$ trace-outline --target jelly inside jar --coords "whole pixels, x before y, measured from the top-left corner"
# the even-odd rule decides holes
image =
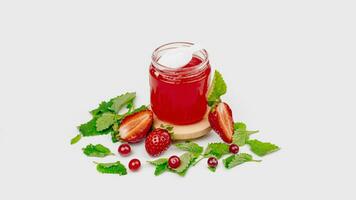
[[[209,62],[206,62],[206,66],[192,77],[186,78],[182,78],[182,76],[179,72],[169,75],[169,78],[163,75],[151,64],[150,69],[151,102],[151,107],[153,111],[160,120],[179,125],[186,125],[201,121],[206,113],[207,109],[207,104],[206,95],[208,88],[211,70]],[[183,66],[182,68],[191,68],[192,71],[204,61],[198,57],[192,57],[189,63]]]

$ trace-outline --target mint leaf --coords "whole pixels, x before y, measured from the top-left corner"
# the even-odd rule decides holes
[[[126,175],[127,173],[126,167],[118,161],[114,163],[93,163],[97,164],[97,171],[104,174],[119,174],[121,176]]]
[[[97,118],[94,117],[93,119],[86,123],[79,126],[79,130],[82,135],[82,136],[87,137],[93,136],[104,135],[108,134],[112,132],[112,130],[108,129],[101,131],[97,131],[96,124]]]
[[[196,155],[198,155],[202,154],[203,151],[203,147],[202,147],[197,144],[193,142],[187,142],[185,143],[181,143],[175,144],[176,147],[181,150],[186,151],[187,151]]]
[[[83,135],[79,134],[78,135],[71,139],[71,145],[75,144],[79,142],[81,140],[82,136]]]
[[[154,161],[149,161],[149,163],[156,166],[155,172],[155,176],[158,176],[169,170],[168,165],[168,159],[164,158],[159,159]]]
[[[241,122],[238,122],[234,124],[234,128],[233,143],[241,147],[242,146],[244,146],[249,139],[249,136],[253,134],[260,132],[258,131],[247,131],[247,125]]]
[[[226,93],[227,89],[226,83],[225,82],[221,74],[216,69],[213,80],[208,92],[208,96],[207,101],[208,101],[208,105],[211,106],[215,103],[219,101],[220,101],[220,97]]]
[[[134,100],[136,96],[136,93],[134,92],[130,93],[127,93],[119,96],[111,100],[112,104],[110,108],[110,110],[115,112],[116,113],[117,113],[126,105]]]
[[[277,146],[271,143],[258,141],[259,140],[250,140],[246,143],[249,144],[251,148],[251,151],[257,155],[261,157],[274,152],[278,151],[280,148]]]
[[[102,114],[98,119],[97,118],[96,125],[97,131],[102,131],[111,127],[115,122],[117,118],[116,114],[112,113],[108,113],[110,112]]]
[[[218,159],[219,159],[223,156],[230,153],[229,150],[229,145],[225,143],[212,143],[208,145],[205,151],[204,156],[207,157],[214,156]]]
[[[181,165],[176,169],[170,169],[168,166],[168,160],[167,158],[163,158],[153,161],[149,161],[149,163],[155,166],[156,166],[155,173],[156,176],[160,175],[165,172],[168,171],[175,173],[176,173],[181,176],[185,176],[185,175],[188,170],[192,165],[197,158],[197,156],[191,153],[186,153],[181,156],[180,155]]]
[[[241,122],[237,122],[235,123],[234,124],[234,130],[247,130],[247,127],[245,123]]]
[[[181,165],[176,169],[174,169],[172,170],[181,176],[185,176],[185,175],[192,163],[195,158],[195,156],[194,156],[190,153],[186,153],[181,156],[180,155]]]
[[[156,176],[158,176],[169,170],[168,166],[168,162],[165,163],[157,166],[156,167],[154,174]]]
[[[91,144],[88,145],[82,149],[84,154],[88,156],[89,157],[101,157],[99,158],[105,157],[110,155],[114,155],[108,148],[100,144],[95,145]]]
[[[107,112],[111,112],[110,107],[112,106],[112,102],[111,101],[107,102],[104,101],[100,103],[98,108],[95,109],[89,112],[95,117],[96,116],[100,116],[102,114]]]
[[[168,163],[168,159],[164,158],[159,159],[154,161],[149,161],[149,163],[156,166],[161,165],[167,163]]]
[[[225,168],[230,169],[241,164],[248,162],[261,162],[257,160],[253,160],[253,158],[250,154],[242,153],[241,154],[235,155],[233,155],[223,160],[223,161]]]
[[[216,169],[218,168],[214,167],[208,167],[209,170],[213,172],[216,172]]]

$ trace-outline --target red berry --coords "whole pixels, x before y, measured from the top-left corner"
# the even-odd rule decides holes
[[[141,164],[139,160],[137,159],[132,159],[129,163],[129,169],[132,171],[136,171],[140,168]]]
[[[147,137],[145,143],[145,148],[149,155],[154,156],[159,156],[169,148],[171,144],[171,138],[170,134],[166,129],[158,128],[156,129],[154,129]]]
[[[173,169],[177,169],[181,164],[180,158],[177,156],[173,156],[169,158],[168,163],[169,167]]]
[[[235,144],[231,144],[229,148],[229,151],[233,154],[237,154],[239,151],[239,146]]]
[[[216,168],[218,165],[218,161],[215,157],[211,157],[207,160],[209,161],[207,162],[209,167]]]
[[[123,144],[119,146],[118,151],[122,156],[128,156],[126,155],[130,154],[131,150],[131,148],[129,144]]]

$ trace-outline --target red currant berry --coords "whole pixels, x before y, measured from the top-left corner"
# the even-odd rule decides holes
[[[218,165],[218,161],[215,157],[211,157],[207,160],[209,161],[207,162],[209,167],[216,168]]]
[[[239,151],[239,146],[235,144],[231,144],[229,148],[229,151],[233,154],[237,154]]]
[[[169,167],[173,169],[177,169],[181,164],[180,158],[176,156],[173,156],[169,158],[168,163]]]
[[[129,169],[132,171],[136,171],[140,168],[141,164],[139,160],[137,159],[132,159],[129,163]]]
[[[119,146],[118,151],[122,156],[128,156],[126,155],[130,154],[131,150],[131,148],[129,144],[123,144]]]

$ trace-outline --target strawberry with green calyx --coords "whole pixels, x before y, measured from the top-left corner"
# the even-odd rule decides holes
[[[221,74],[217,70],[215,72],[211,87],[209,88],[207,100],[209,107],[210,105],[210,110],[208,118],[211,126],[214,131],[218,133],[221,138],[227,143],[232,143],[233,138],[232,137],[234,133],[234,123],[233,118],[232,111],[230,107],[227,103],[221,101],[221,96],[225,94],[227,86]]]
[[[160,155],[166,151],[170,146],[173,133],[173,128],[174,127],[161,125],[161,128],[157,128],[152,131],[147,137],[145,141],[145,147],[148,154],[154,157],[156,157]]]

